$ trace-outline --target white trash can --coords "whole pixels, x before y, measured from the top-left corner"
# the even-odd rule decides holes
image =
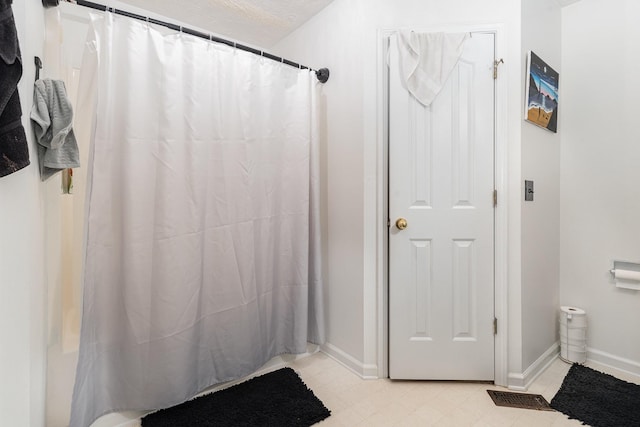
[[[587,325],[586,312],[579,308],[567,306],[562,306],[560,315],[559,324],[560,339],[561,345],[560,358],[566,362],[573,363],[584,363],[586,360],[586,343]]]

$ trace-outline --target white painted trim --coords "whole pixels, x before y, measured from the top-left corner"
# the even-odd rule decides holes
[[[517,391],[526,391],[529,387],[537,378],[541,374],[548,368],[559,355],[560,347],[559,342],[556,342],[548,349],[522,373],[508,373],[508,388]]]
[[[378,379],[378,366],[371,364],[364,364],[337,347],[329,343],[327,343],[321,346],[320,351],[321,351],[363,379]]]
[[[378,138],[376,147],[378,156],[377,187],[379,201],[376,206],[379,212],[380,220],[376,228],[378,235],[378,264],[377,269],[379,273],[377,284],[378,296],[378,358],[378,377],[383,378],[388,378],[388,296],[389,292],[388,285],[388,101],[389,97],[386,83],[388,79],[389,71],[387,64],[388,39],[391,32],[387,30],[378,30],[377,62],[381,65],[377,70],[377,134]]]
[[[498,329],[495,339],[494,356],[495,360],[494,375],[494,381],[496,385],[506,386],[508,382],[507,374],[508,370],[508,263],[509,248],[508,243],[508,153],[508,87],[509,63],[514,58],[508,58],[505,31],[502,25],[494,25],[489,29],[495,33],[495,50],[497,59],[504,59],[504,63],[499,66],[495,90],[496,104],[495,153],[494,157],[495,165],[494,185],[498,193],[498,201],[495,212],[494,223],[494,281],[494,304],[495,316],[498,320]]]
[[[624,358],[602,351],[587,347],[587,362],[592,362],[621,371],[625,373],[640,377],[640,362]]]
[[[496,87],[496,115],[494,171],[495,187],[498,192],[498,204],[495,211],[494,305],[495,315],[498,320],[498,332],[495,338],[494,363],[494,383],[506,387],[508,382],[508,201],[508,65],[511,60],[516,61],[520,58],[509,58],[504,27],[499,24],[434,27],[424,31],[471,32],[489,32],[495,34],[495,50],[496,58],[503,58],[505,63],[500,66]],[[379,377],[383,378],[388,377],[388,229],[386,222],[388,218],[388,125],[388,116],[386,83],[388,76],[386,60],[388,49],[385,40],[395,33],[396,29],[383,29],[378,31],[378,57],[377,96],[378,108],[377,112],[378,194],[379,206],[382,206],[381,221],[376,230],[379,248],[378,269],[378,330],[380,335],[378,353]]]

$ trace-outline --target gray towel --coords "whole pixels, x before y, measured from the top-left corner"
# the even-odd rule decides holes
[[[80,167],[78,146],[72,127],[73,112],[71,104],[67,97],[64,82],[58,80],[42,79],[35,82],[34,91],[34,103],[31,113],[31,117],[38,146],[41,180],[45,180],[61,170]]]
[[[27,140],[21,121],[22,114],[17,86],[22,74],[22,67],[15,23],[11,7],[11,0],[0,0],[0,177],[8,175],[25,167],[30,164]]]

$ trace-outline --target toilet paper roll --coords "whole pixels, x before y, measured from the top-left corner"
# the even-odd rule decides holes
[[[568,314],[576,315],[581,316],[586,314],[586,312],[582,309],[576,307],[566,306],[561,306],[561,311]]]
[[[636,281],[640,281],[640,271],[626,270],[620,269],[617,269],[613,270],[615,280],[616,279],[629,280]]]
[[[586,315],[586,311],[582,309],[576,307],[568,306],[561,306],[560,327],[563,328],[586,328],[587,320]]]

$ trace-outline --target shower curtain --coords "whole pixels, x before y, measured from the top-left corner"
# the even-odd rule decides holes
[[[95,99],[96,114],[90,154],[85,271],[80,352],[72,405],[71,426],[86,426],[105,413],[127,410],[150,410],[179,404],[211,385],[250,374],[278,353],[305,353],[307,341],[321,343],[324,339],[318,220],[317,93],[319,84],[312,73],[184,34],[163,34],[146,23],[107,14],[92,19],[83,68],[83,99]]]

